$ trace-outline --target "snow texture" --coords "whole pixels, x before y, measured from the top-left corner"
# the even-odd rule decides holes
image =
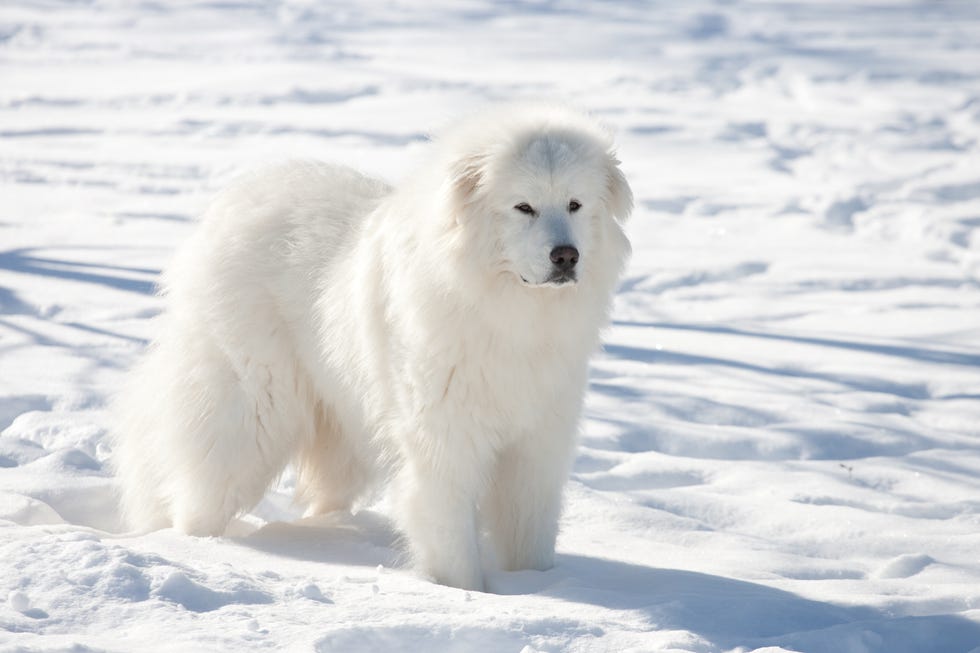
[[[975,2],[775,1],[575,3],[558,0],[319,3],[296,0],[205,1],[7,0],[0,13],[0,651],[633,651],[859,653],[966,653],[980,651],[980,7]],[[406,569],[387,506],[303,521],[291,501],[291,472],[224,538],[191,538],[168,530],[142,535],[123,532],[115,502],[104,406],[152,334],[157,276],[212,192],[238,172],[272,160],[308,156],[351,164],[396,181],[420,155],[428,133],[460,114],[493,100],[562,98],[593,112],[617,131],[621,158],[638,200],[629,229],[636,253],[619,291],[605,349],[594,361],[578,459],[569,485],[556,568],[547,572],[492,573],[487,595],[429,584]]]

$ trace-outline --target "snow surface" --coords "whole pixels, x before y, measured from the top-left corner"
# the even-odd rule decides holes
[[[3,651],[635,651],[863,653],[980,652],[980,5],[974,2],[772,1],[577,3],[557,0],[324,3],[268,0],[120,1],[4,0],[0,12],[0,645]],[[567,98],[615,127],[638,206],[629,227],[636,253],[618,295],[606,347],[593,366],[580,454],[569,486],[557,566],[549,572],[494,573],[488,595],[424,583],[406,569],[384,504],[356,515],[300,520],[290,501],[291,473],[225,538],[191,538],[167,530],[137,537],[122,530],[113,498],[104,406],[152,333],[155,279],[210,194],[237,172],[271,159],[306,156],[346,162],[398,181],[441,123],[487,101],[541,97]]]

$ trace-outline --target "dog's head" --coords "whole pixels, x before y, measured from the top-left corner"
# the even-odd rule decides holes
[[[452,162],[450,197],[459,227],[478,235],[485,251],[476,253],[490,269],[528,287],[557,287],[573,285],[600,265],[620,265],[622,254],[602,250],[616,234],[622,239],[621,225],[632,209],[632,193],[619,167],[609,135],[587,117],[563,108],[514,108],[508,113],[476,121],[475,127],[486,131],[468,134],[470,141],[461,143],[466,153]]]

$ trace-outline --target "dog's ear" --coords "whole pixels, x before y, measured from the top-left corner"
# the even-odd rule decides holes
[[[633,206],[633,195],[630,187],[625,177],[619,167],[620,163],[614,153],[610,153],[607,174],[608,207],[611,214],[618,222],[624,223],[631,213]]]
[[[456,208],[462,210],[475,200],[479,190],[484,183],[486,160],[486,156],[479,154],[472,154],[457,160],[451,164],[450,169],[449,189],[450,199]]]

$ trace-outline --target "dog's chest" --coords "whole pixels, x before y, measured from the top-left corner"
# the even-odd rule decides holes
[[[442,376],[445,380],[432,389],[439,396],[443,409],[458,415],[468,415],[489,429],[510,432],[532,429],[562,408],[578,403],[569,399],[582,393],[584,387],[585,361],[574,366],[570,358],[553,349],[543,348],[529,350],[497,346],[485,341],[460,351],[454,363],[443,371]]]

